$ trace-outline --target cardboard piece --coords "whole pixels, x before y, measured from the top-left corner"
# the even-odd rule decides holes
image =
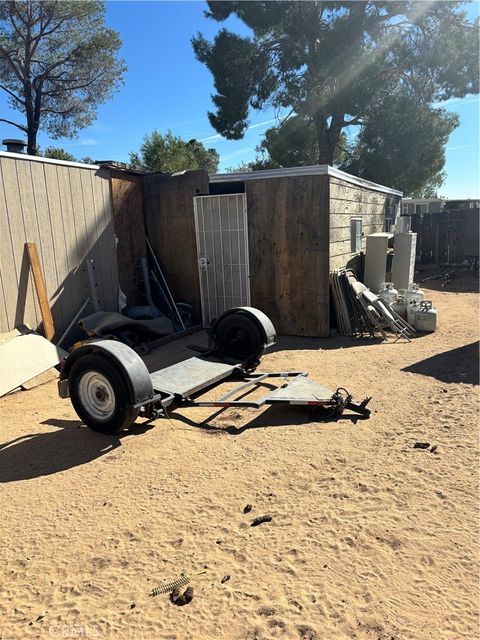
[[[0,343],[0,397],[30,381],[41,374],[55,366],[66,356],[67,352],[51,343],[42,336],[35,333],[17,335],[5,343]]]

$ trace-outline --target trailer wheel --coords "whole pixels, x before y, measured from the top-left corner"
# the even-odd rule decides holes
[[[73,365],[69,378],[69,385],[71,400],[77,414],[88,427],[95,431],[103,433],[116,433],[129,426],[135,421],[139,411],[130,404],[128,387],[120,371],[106,358],[93,354],[82,357]]]

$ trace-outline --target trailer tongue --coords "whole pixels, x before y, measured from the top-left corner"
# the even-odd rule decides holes
[[[346,408],[368,418],[370,414],[367,397],[362,403],[355,403],[343,387],[332,391],[309,379],[307,373],[290,371],[263,373],[255,372],[265,351],[276,342],[275,329],[266,315],[252,307],[238,307],[225,312],[208,331],[213,347],[205,354],[193,357],[150,374],[138,354],[128,346],[114,340],[93,340],[77,349],[64,361],[59,382],[59,393],[62,398],[70,397],[75,410],[84,423],[95,431],[115,433],[131,425],[139,414],[152,419],[164,416],[169,407],[244,407],[259,408],[265,405],[282,404],[310,406],[315,417],[329,418],[341,414]],[[216,400],[202,400],[202,394],[222,383],[235,380],[240,383]],[[261,388],[267,389],[265,395],[248,399]]]

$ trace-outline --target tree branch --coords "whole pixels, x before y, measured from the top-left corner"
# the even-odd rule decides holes
[[[28,133],[28,129],[24,126],[18,124],[9,120],[2,118],[0,118],[0,122],[4,122],[18,128],[26,133]]]
[[[0,89],[4,90],[7,94],[8,94],[14,99],[22,105],[24,104],[24,101],[18,96],[2,84],[0,84]]]

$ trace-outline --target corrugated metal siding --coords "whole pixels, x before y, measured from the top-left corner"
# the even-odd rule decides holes
[[[87,259],[94,259],[97,294],[102,310],[115,310],[118,284],[118,274],[112,214],[109,172],[93,167],[70,166],[57,163],[12,157],[5,154],[0,157],[0,331],[7,331],[24,322],[36,330],[41,324],[41,315],[25,249],[25,242],[36,242],[43,270],[57,337],[62,334],[90,292],[85,268]],[[90,305],[85,312],[93,311]]]

